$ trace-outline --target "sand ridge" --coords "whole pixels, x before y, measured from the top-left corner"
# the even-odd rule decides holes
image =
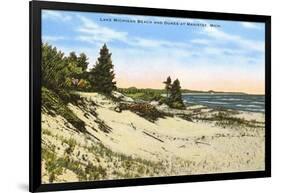
[[[141,159],[164,164],[167,168],[158,174],[153,176],[178,175],[229,172],[264,170],[264,114],[260,113],[237,112],[230,115],[236,118],[241,118],[249,124],[253,121],[254,126],[236,126],[235,124],[230,127],[226,127],[218,124],[218,121],[212,120],[208,117],[218,114],[218,112],[203,106],[192,106],[182,111],[174,111],[173,116],[168,116],[163,118],[159,118],[154,122],[148,120],[134,112],[127,110],[118,113],[116,110],[120,102],[116,102],[101,94],[95,93],[79,93],[83,100],[83,106],[68,104],[68,108],[85,123],[88,134],[83,134],[75,131],[75,128],[62,117],[58,116],[51,116],[45,113],[42,114],[42,128],[49,131],[51,135],[43,135],[43,141],[47,144],[51,144],[57,147],[56,153],[60,156],[65,156],[65,151],[68,146],[67,144],[62,145],[61,138],[74,139],[78,144],[74,149],[74,154],[79,154],[79,156],[70,156],[73,160],[86,164],[90,161],[95,165],[110,169],[114,167],[111,162],[101,161],[97,162],[98,159],[95,154],[88,151],[88,149],[100,144],[119,155],[123,155],[137,159]],[[57,179],[58,182],[65,181],[77,181],[77,177],[73,171],[65,170]],[[183,114],[189,115],[199,113],[190,120],[182,117]],[[116,175],[106,171],[108,175],[106,179],[116,179]],[[126,173],[126,169],[120,167],[120,171]],[[79,158],[82,155],[87,155],[87,159]],[[48,181],[47,177],[43,177],[44,181]],[[168,109],[164,110],[171,112],[174,110]],[[88,112],[95,112],[91,114]]]

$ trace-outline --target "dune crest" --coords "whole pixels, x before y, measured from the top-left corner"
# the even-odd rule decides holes
[[[132,99],[116,92],[111,98],[98,93],[92,93],[78,92],[77,94],[81,97],[77,104],[68,103],[67,107],[85,124],[85,130],[78,129],[66,119],[55,113],[51,113],[45,108],[42,112],[42,154],[43,158],[42,165],[42,178],[44,183],[49,183],[51,179],[54,183],[110,179],[118,179],[144,177],[214,173],[264,170],[264,113],[249,113],[231,110],[221,110],[213,109],[200,105],[194,105],[182,110],[176,110],[156,104],[138,103]],[[53,162],[58,162],[59,169],[54,171],[48,170]],[[143,112],[148,111],[156,114],[153,119],[143,116]]]

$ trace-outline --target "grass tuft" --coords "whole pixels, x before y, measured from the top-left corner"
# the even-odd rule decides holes
[[[170,114],[158,111],[155,107],[147,103],[132,103],[134,104],[121,103],[119,108],[120,108],[121,112],[123,110],[129,110],[148,120],[152,122],[154,122],[159,118],[165,118],[165,116],[171,116]]]
[[[42,90],[42,107],[44,107],[44,108],[49,110],[46,112],[54,116],[55,115],[57,114],[62,116],[78,130],[81,132],[85,132],[86,131],[85,127],[85,123],[74,114],[67,106],[59,96],[59,95],[48,89],[43,87]]]

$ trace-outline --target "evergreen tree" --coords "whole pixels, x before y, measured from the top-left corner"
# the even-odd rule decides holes
[[[167,99],[169,97],[169,93],[171,88],[171,81],[172,83],[170,76],[168,76],[166,80],[167,81],[162,82],[165,84],[165,88],[167,93]]]
[[[89,62],[88,63],[88,59],[86,55],[87,54],[81,53],[77,59],[77,66],[82,68],[82,71],[85,72],[87,70]]]
[[[74,52],[70,52],[68,57],[67,60],[68,58],[68,63],[74,63],[76,66],[77,62],[77,56],[75,52],[73,51]]]
[[[170,98],[171,106],[175,108],[180,108],[184,107],[184,104],[182,98],[180,82],[177,78],[172,84],[171,87],[171,93]]]
[[[111,58],[111,54],[108,49],[105,43],[102,48],[100,50],[100,55],[98,59],[97,60],[96,64],[90,73],[90,79],[93,86],[97,91],[107,94],[109,94],[114,90],[116,89],[116,82],[114,81],[115,75],[113,70],[113,66]]]
[[[88,59],[86,55],[87,54],[82,53],[78,56],[80,57],[77,57],[77,67],[81,68],[81,72],[82,71],[78,78],[81,79],[87,80],[88,78],[88,73],[87,69],[89,64]]]
[[[52,47],[52,46],[46,43],[42,45],[42,85],[48,88],[53,88],[51,89],[63,87],[65,82],[65,78],[69,75],[69,73],[67,69],[67,63],[65,60],[64,54],[60,51],[57,50],[56,47]]]

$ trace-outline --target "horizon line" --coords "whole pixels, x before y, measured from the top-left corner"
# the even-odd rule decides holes
[[[181,90],[188,90],[192,92],[192,91],[199,92],[207,92],[211,93],[209,92],[220,93],[241,93],[251,95],[265,95],[265,93],[252,93],[241,91],[218,91],[210,89],[211,90],[194,90],[186,88],[181,88]],[[140,89],[144,89],[165,90],[164,88],[153,88],[145,87],[147,88],[142,87],[140,88],[133,86],[129,86],[131,87],[118,87],[116,88],[125,89],[133,88]]]

